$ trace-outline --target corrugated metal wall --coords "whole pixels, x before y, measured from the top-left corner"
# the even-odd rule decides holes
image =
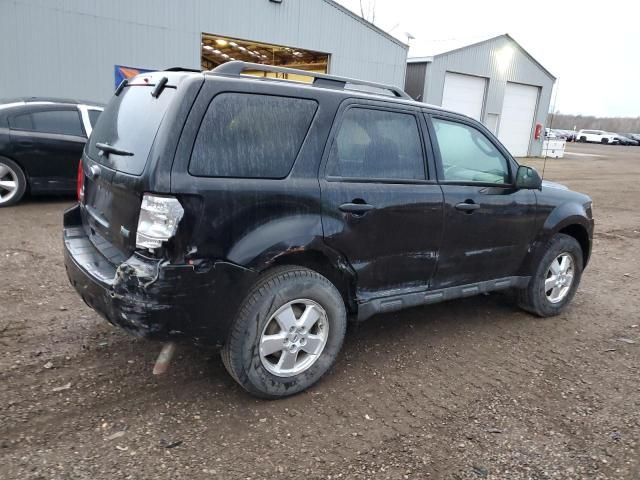
[[[0,75],[0,98],[20,96],[54,96],[106,101],[114,90],[114,65],[158,69],[174,66],[200,68],[200,41],[203,32],[330,53],[330,73],[403,86],[406,64],[406,46],[357,19],[354,15],[328,0],[286,0],[280,4],[260,0],[0,0],[0,55],[3,65]]]
[[[501,115],[507,81],[541,87],[534,123],[546,123],[553,86],[555,79],[543,69],[506,36],[501,36],[475,46],[471,46],[433,57],[433,61],[427,64],[427,74],[424,84],[423,101],[435,105],[441,105],[443,95],[445,74],[447,71],[484,77],[489,79],[482,118],[485,123],[488,115],[493,114]],[[541,154],[542,142],[532,141],[529,150],[530,155],[537,156]],[[505,47],[513,49],[513,56],[501,65],[499,59]],[[408,70],[407,83],[413,81]]]

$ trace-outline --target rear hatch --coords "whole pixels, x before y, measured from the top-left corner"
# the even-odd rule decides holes
[[[176,95],[176,87],[169,82],[163,71],[134,77],[124,87],[120,87],[103,112],[94,128],[86,148],[83,160],[84,180],[84,196],[81,202],[84,228],[94,244],[112,263],[120,263],[135,250],[135,237],[142,196],[148,184],[149,157],[158,131],[168,109]]]

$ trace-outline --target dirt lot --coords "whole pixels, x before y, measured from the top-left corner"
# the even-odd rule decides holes
[[[344,350],[333,372],[309,391],[287,400],[267,402],[248,397],[227,375],[218,356],[183,346],[166,377],[154,378],[150,373],[160,345],[127,337],[88,309],[68,285],[61,259],[61,212],[72,200],[40,199],[0,212],[0,479],[220,478],[256,478],[639,479],[640,474],[640,148],[572,145],[567,159],[547,161],[546,177],[593,195],[597,225],[593,257],[572,307],[558,319],[540,320],[517,310],[500,295],[484,296],[377,317],[349,331]],[[541,160],[527,161],[541,169]]]

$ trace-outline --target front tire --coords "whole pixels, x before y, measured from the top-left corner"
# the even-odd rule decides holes
[[[27,186],[27,181],[25,175],[20,166],[8,158],[0,157],[0,208],[17,204],[25,194]]]
[[[296,394],[308,388],[319,380],[334,364],[343,342],[347,323],[345,306],[341,294],[332,283],[317,272],[301,267],[290,266],[277,268],[262,275],[247,296],[231,328],[228,339],[222,350],[223,363],[230,374],[245,390],[258,397],[274,399]]]
[[[521,308],[540,317],[551,317],[561,313],[573,298],[580,282],[583,269],[583,252],[575,238],[565,234],[557,234],[547,243],[545,251],[528,286],[518,292],[518,303]]]

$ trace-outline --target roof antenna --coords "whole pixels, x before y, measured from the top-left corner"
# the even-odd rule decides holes
[[[553,102],[553,106],[550,123],[549,124],[549,131],[551,132],[553,121],[555,117],[556,113],[557,98],[559,87],[560,82],[558,78],[555,88],[555,92],[553,94],[554,97]],[[543,181],[545,173],[547,160],[548,156],[548,147],[545,151],[543,166],[542,177]],[[546,129],[543,133],[544,137],[543,138],[543,145],[544,147],[544,142],[546,138]]]

